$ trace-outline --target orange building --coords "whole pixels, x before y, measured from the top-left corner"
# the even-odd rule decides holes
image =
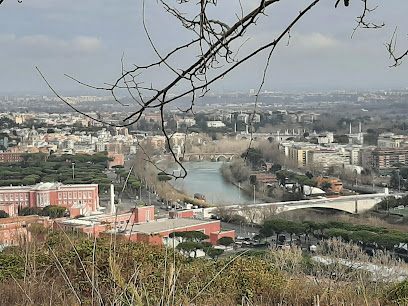
[[[343,189],[343,183],[337,178],[319,177],[318,177],[315,179],[318,183],[318,187],[322,187],[323,182],[327,182],[331,184],[330,191],[336,193],[340,193]]]

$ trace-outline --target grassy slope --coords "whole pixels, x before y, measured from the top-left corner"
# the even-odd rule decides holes
[[[382,298],[384,294],[375,293],[368,286],[362,290],[362,283],[335,283],[330,281],[317,283],[310,277],[302,273],[290,275],[264,258],[247,256],[222,258],[217,261],[202,259],[191,259],[181,256],[166,248],[123,242],[114,243],[111,239],[100,239],[95,242],[86,237],[69,236],[62,232],[53,232],[43,241],[34,242],[22,247],[10,248],[0,256],[0,288],[1,296],[0,305],[23,305],[32,303],[36,305],[76,305],[80,303],[87,305],[111,304],[122,305],[194,304],[199,305],[236,305],[247,299],[257,305],[313,305],[318,296],[321,305],[351,305],[384,305],[393,303]]]

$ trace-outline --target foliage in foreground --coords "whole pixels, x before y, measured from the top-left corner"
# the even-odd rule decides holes
[[[62,232],[53,232],[46,238],[45,243],[31,243],[27,246],[11,248],[0,254],[0,292],[2,292],[2,302],[6,305],[44,304],[63,305],[93,304],[140,305],[176,304],[217,305],[236,305],[246,301],[259,305],[312,305],[318,296],[320,303],[333,305],[394,304],[386,298],[386,285],[376,284],[375,291],[370,285],[351,281],[347,283],[320,279],[319,283],[304,273],[306,265],[299,253],[288,252],[285,256],[281,256],[278,250],[267,252],[271,255],[253,257],[243,253],[229,257],[224,257],[217,260],[187,258],[167,248],[126,242],[114,242],[113,238],[91,240],[86,237],[69,236]]]

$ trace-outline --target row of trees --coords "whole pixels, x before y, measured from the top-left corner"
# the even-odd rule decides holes
[[[290,242],[292,245],[292,239],[294,235],[298,236],[305,235],[305,241],[309,239],[311,235],[317,238],[331,238],[336,237],[341,238],[347,242],[354,242],[365,247],[370,246],[377,247],[385,249],[392,250],[401,244],[408,243],[408,233],[396,230],[386,229],[388,228],[363,225],[355,225],[350,223],[340,222],[336,222],[318,223],[310,221],[302,222],[302,223],[280,219],[266,220],[260,230],[260,238],[267,238],[276,234],[276,244],[278,244],[278,237],[282,234],[290,234]]]
[[[213,259],[217,259],[221,255],[224,253],[224,250],[216,248],[210,242],[204,241],[210,238],[209,236],[204,233],[200,231],[184,231],[182,232],[174,232],[169,235],[172,238],[177,238],[181,239],[181,241],[176,248],[185,255],[189,256],[193,253],[195,259],[198,250],[202,250],[208,256]],[[217,244],[225,247],[225,248],[233,244],[234,242],[233,238],[229,237],[223,237],[217,240]]]
[[[2,210],[0,210],[0,219],[3,218],[8,218],[9,216],[9,215],[6,211]]]
[[[44,153],[28,154],[22,154],[23,161],[18,163],[6,163],[0,165],[0,186],[19,185],[33,185],[40,182],[61,182],[67,184],[77,183],[84,184],[95,183],[100,185],[100,193],[107,189],[111,181],[103,172],[107,167],[107,163],[111,159],[107,157],[107,152],[91,155],[73,155],[51,156],[47,157]]]
[[[384,211],[384,210],[388,211],[390,209],[400,206],[404,206],[404,207],[408,205],[408,196],[404,196],[400,198],[396,198],[391,196],[389,197],[387,197],[380,202],[375,206],[375,209]]]
[[[18,215],[21,216],[35,215],[44,216],[48,216],[52,219],[64,217],[69,216],[69,212],[67,211],[66,207],[50,205],[40,209],[42,208],[30,207],[25,207],[23,208],[19,207],[18,211]]]

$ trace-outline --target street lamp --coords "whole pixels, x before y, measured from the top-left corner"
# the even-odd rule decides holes
[[[75,164],[76,163],[72,162],[72,179],[75,180]]]

